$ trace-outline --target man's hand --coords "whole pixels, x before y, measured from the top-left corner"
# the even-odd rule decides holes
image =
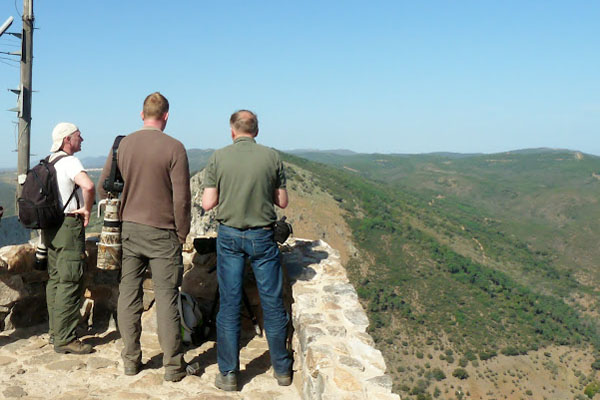
[[[86,227],[89,223],[91,213],[85,208],[81,208],[72,212],[73,214],[77,214],[82,216],[83,222],[83,226]]]
[[[73,212],[76,214],[82,215],[85,228],[88,224],[90,219],[91,209],[93,205],[95,197],[95,187],[93,183],[86,172],[82,171],[75,176],[74,181],[82,190],[83,197],[84,203],[83,207]]]

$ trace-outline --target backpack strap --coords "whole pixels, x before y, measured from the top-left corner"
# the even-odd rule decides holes
[[[79,189],[79,185],[75,184],[72,192],[68,199],[65,203],[62,210],[64,214],[64,212],[67,206],[70,202],[72,199],[74,195],[75,197],[78,210],[80,207],[79,197],[75,196],[77,191]],[[45,160],[41,160],[46,162],[46,164],[49,164],[54,166],[58,161],[70,155],[66,154],[63,154],[61,155],[60,155],[50,162],[49,160],[51,156],[51,155],[47,156]]]
[[[50,160],[51,155],[47,156],[44,160],[45,162],[54,166],[59,160],[68,156],[68,154],[63,154],[56,157],[56,158],[51,161]]]
[[[64,214],[64,212],[67,206],[70,202],[72,199],[74,195],[76,200],[77,205],[77,209],[79,209],[80,208],[80,204],[78,196],[75,196],[76,192],[79,188],[79,185],[75,184],[74,188],[71,194],[68,199],[65,203],[62,210]]]
[[[118,148],[122,139],[126,136],[124,135],[120,135],[116,137],[112,147],[112,157],[111,170],[109,175],[103,183],[103,188],[108,192],[122,192],[123,179],[119,170],[117,156],[118,152]]]

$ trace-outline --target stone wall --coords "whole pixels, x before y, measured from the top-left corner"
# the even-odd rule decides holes
[[[369,321],[359,302],[355,289],[349,282],[345,270],[340,262],[339,254],[323,241],[310,241],[289,239],[283,249],[283,260],[293,297],[292,314],[294,330],[292,347],[295,353],[295,381],[301,380],[300,388],[303,399],[320,399],[324,400],[345,399],[373,399],[384,400],[399,399],[398,395],[391,393],[393,380],[385,372],[387,367],[380,351],[375,348],[373,339],[366,331]]]
[[[292,346],[294,353],[294,381],[303,399],[331,400],[336,399],[371,399],[384,400],[399,399],[399,395],[391,394],[392,379],[385,374],[386,366],[382,355],[374,346],[373,338],[366,332],[369,321],[359,302],[355,289],[348,281],[345,270],[341,264],[338,252],[321,240],[311,241],[291,238],[282,247],[282,260],[287,279],[285,299],[292,316],[293,327]],[[48,273],[34,270],[34,249],[31,244],[0,248],[0,330],[24,327],[44,323],[47,319],[44,288]],[[107,328],[116,309],[118,271],[101,271],[95,267],[97,237],[89,237],[87,243],[88,263],[85,274],[86,300],[81,313],[93,313],[83,317],[89,328],[99,332]],[[216,257],[214,253],[201,255],[191,251],[184,254],[185,271],[182,289],[196,297],[207,315],[215,295],[216,277],[214,270]],[[144,314],[142,320],[145,332],[156,330],[152,284],[149,273],[144,285]],[[255,284],[249,275],[244,287],[260,323],[262,318]]]
[[[0,248],[0,331],[5,330],[23,328],[47,322],[47,316],[45,287],[48,279],[47,271],[39,271],[34,269],[35,259],[35,246],[31,243],[7,246]],[[86,241],[87,265],[83,276],[85,291],[82,306],[82,329],[89,318],[88,328],[92,329],[92,322],[96,323],[94,329],[98,331],[107,328],[110,320],[115,311],[118,297],[118,271],[104,271],[96,268],[97,248],[97,236],[91,236]],[[96,312],[95,319],[92,313]]]

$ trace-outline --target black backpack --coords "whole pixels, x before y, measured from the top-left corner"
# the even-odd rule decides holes
[[[57,156],[51,163],[49,160],[50,156],[43,159],[35,166],[27,171],[27,175],[24,183],[22,189],[21,197],[17,199],[19,214],[19,220],[26,228],[33,229],[46,229],[58,227],[64,219],[64,211],[67,205],[75,194],[78,188],[77,184],[63,208],[60,207],[60,195],[54,163],[67,156],[65,155]]]

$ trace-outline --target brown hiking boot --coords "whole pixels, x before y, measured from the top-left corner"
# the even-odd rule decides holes
[[[58,353],[84,354],[88,354],[92,352],[92,346],[88,344],[85,344],[79,340],[77,338],[71,342],[65,345],[59,346],[55,345],[54,348],[55,352]]]

